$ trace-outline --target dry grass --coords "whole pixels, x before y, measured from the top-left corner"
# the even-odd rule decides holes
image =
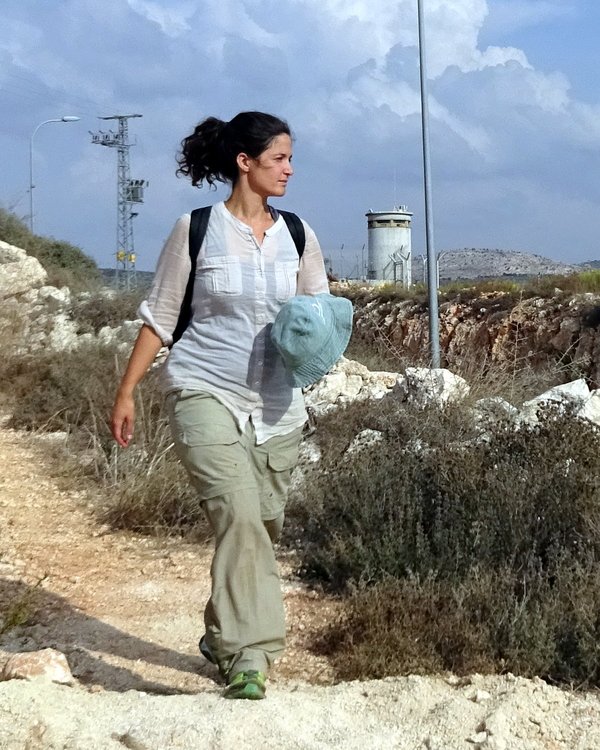
[[[485,441],[465,405],[420,411],[386,398],[380,402],[355,404],[322,419],[316,434],[324,456],[319,471],[289,509],[288,544],[298,545],[302,575],[344,596],[345,615],[325,630],[317,646],[329,654],[340,678],[368,678],[418,671],[512,671],[575,684],[600,685],[600,437],[598,430],[567,415],[548,414],[535,429],[517,429],[505,422],[489,426]],[[171,533],[207,536],[203,513],[175,456],[154,375],[150,374],[139,390],[135,445],[123,452],[112,443],[107,418],[126,357],[113,347],[87,346],[75,352],[11,358],[2,364],[13,407],[13,425],[33,430],[68,430],[68,446],[82,457],[79,470],[99,487],[98,517],[114,526],[155,534]],[[518,340],[515,336],[515,355],[501,366],[474,358],[458,368],[472,386],[473,398],[500,394],[516,405],[570,375],[560,364],[540,371],[519,355]],[[427,363],[406,360],[383,335],[375,347],[354,339],[349,355],[367,363],[370,368],[402,372],[407,366]],[[382,432],[383,440],[349,461],[344,452],[356,434],[367,427]]]

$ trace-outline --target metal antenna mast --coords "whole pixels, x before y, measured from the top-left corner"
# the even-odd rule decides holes
[[[99,117],[103,120],[118,120],[118,132],[107,132],[92,133],[92,143],[117,149],[118,158],[117,177],[117,206],[118,210],[117,229],[117,244],[115,256],[115,284],[117,288],[121,286],[129,290],[135,281],[136,269],[136,255],[134,247],[133,224],[133,218],[138,214],[133,209],[134,204],[143,203],[143,189],[148,186],[148,181],[141,179],[130,179],[129,149],[133,144],[129,143],[128,124],[128,119],[142,117],[142,114],[130,114]]]

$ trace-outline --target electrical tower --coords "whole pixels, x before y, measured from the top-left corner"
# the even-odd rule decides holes
[[[115,284],[117,288],[123,287],[129,290],[135,282],[136,264],[136,255],[134,246],[133,225],[133,219],[138,213],[133,210],[135,205],[143,203],[144,188],[148,186],[148,181],[141,179],[130,179],[129,149],[133,144],[129,143],[128,124],[128,119],[142,117],[142,114],[130,114],[99,117],[103,120],[118,120],[118,132],[107,132],[92,133],[92,143],[117,149],[118,158],[117,181],[117,206],[118,210],[117,231],[117,243],[115,257]]]

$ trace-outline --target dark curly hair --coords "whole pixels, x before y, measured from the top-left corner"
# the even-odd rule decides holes
[[[214,117],[208,117],[195,127],[193,133],[182,140],[177,160],[179,166],[175,174],[190,177],[193,186],[201,187],[204,180],[212,186],[217,181],[235,184],[239,175],[236,157],[242,152],[256,159],[272,142],[279,135],[286,134],[291,136],[289,125],[283,119],[261,112],[251,111],[237,114],[229,123]]]

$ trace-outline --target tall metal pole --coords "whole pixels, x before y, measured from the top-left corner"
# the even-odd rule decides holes
[[[61,118],[55,118],[49,119],[38,124],[32,133],[30,138],[29,157],[29,205],[30,203],[29,218],[30,230],[33,235],[34,231],[34,205],[33,190],[35,186],[34,184],[33,171],[33,150],[34,138],[37,132],[43,125],[54,122],[72,122],[79,121],[81,118],[74,116],[65,116]]]
[[[427,263],[428,294],[429,302],[429,330],[431,361],[431,368],[440,368],[440,350],[439,337],[437,268],[435,250],[434,239],[429,146],[429,119],[426,56],[425,39],[422,4],[423,0],[417,0],[418,17],[421,105],[424,177],[426,233]]]

